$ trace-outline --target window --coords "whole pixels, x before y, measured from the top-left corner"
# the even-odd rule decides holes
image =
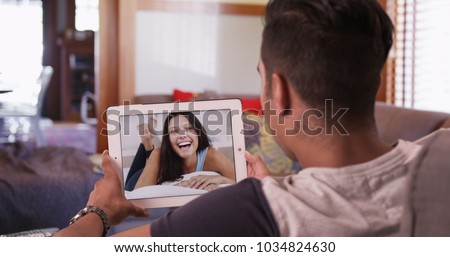
[[[99,25],[99,0],[76,0],[75,5],[76,5],[75,22],[75,26],[76,30],[82,31],[87,30],[98,31]]]
[[[42,4],[40,0],[31,0],[25,1],[13,0],[0,0],[0,32],[1,36],[0,45],[0,79],[8,83],[28,85],[30,81],[36,80],[42,67],[43,39]]]
[[[395,41],[388,61],[387,100],[397,105],[411,108],[446,112],[450,112],[450,26],[450,0],[387,0],[387,10],[395,25],[396,31]]]

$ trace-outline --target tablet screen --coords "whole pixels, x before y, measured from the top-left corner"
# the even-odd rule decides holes
[[[240,119],[240,113],[227,108],[213,109],[201,109],[190,108],[190,110],[162,110],[153,106],[148,109],[140,107],[135,110],[118,115],[120,147],[119,161],[118,162],[126,198],[130,200],[166,199],[193,196],[198,196],[220,188],[230,186],[243,178],[242,173],[237,173],[236,149],[240,151],[239,155],[243,155],[243,147],[236,148],[237,137],[242,138],[242,130],[236,130],[233,120]],[[160,202],[157,206],[175,206],[180,204],[170,204],[171,201]]]

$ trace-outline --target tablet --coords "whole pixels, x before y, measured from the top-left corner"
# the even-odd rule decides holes
[[[109,153],[115,164],[126,198],[140,206],[146,208],[175,207],[183,205],[195,198],[211,191],[237,183],[247,177],[246,162],[244,157],[245,145],[243,129],[241,100],[237,99],[216,100],[116,106],[107,109],[107,126]]]

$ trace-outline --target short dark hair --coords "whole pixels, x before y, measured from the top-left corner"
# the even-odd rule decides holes
[[[201,123],[192,112],[175,112],[169,114],[165,120],[163,130],[163,134],[161,146],[160,162],[160,169],[158,177],[157,184],[160,184],[166,181],[172,181],[180,178],[183,174],[183,164],[182,160],[171,147],[169,136],[169,128],[168,128],[170,120],[175,117],[180,115],[185,116],[190,124],[195,130],[198,136],[198,144],[197,153],[201,151],[210,146],[210,142],[205,130]]]
[[[293,86],[296,92],[309,106],[324,110],[326,99],[333,99],[333,108],[350,108],[346,116],[353,118],[373,117],[375,99],[380,83],[381,71],[391,48],[393,36],[393,24],[386,13],[376,0],[270,0],[267,6],[261,51],[261,57],[266,69],[266,79],[270,86],[271,77],[272,73],[278,73]]]

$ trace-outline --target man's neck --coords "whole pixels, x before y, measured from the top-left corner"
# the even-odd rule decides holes
[[[327,167],[338,168],[356,164],[364,163],[373,160],[390,151],[392,147],[385,143],[371,130],[360,130],[356,131],[350,132],[348,136],[336,135],[327,135],[315,137],[310,137],[298,139],[299,141],[294,151],[297,158],[300,162],[303,168],[310,167]]]

